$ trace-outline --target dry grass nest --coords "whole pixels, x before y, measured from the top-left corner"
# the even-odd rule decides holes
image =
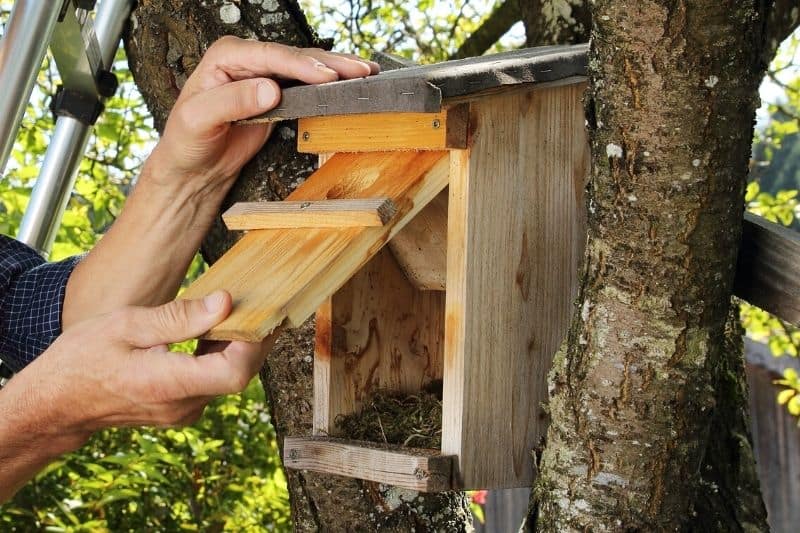
[[[335,423],[340,433],[352,439],[422,448],[441,448],[442,415],[441,382],[428,385],[425,391],[415,394],[400,393],[395,391],[376,390],[360,412],[337,417]]]

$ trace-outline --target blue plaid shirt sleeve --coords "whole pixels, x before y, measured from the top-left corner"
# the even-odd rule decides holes
[[[0,358],[16,373],[44,351],[61,332],[61,317],[67,281],[80,258],[71,258],[60,262],[48,263],[33,249],[8,237],[0,235]]]

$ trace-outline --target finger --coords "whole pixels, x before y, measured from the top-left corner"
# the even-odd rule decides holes
[[[196,131],[211,131],[218,127],[235,121],[252,117],[268,111],[277,105],[280,100],[280,90],[278,86],[273,80],[262,78],[255,78],[228,83],[194,95],[181,103],[180,113],[184,124]]]
[[[215,291],[202,299],[184,300],[176,300],[154,308],[134,307],[126,308],[120,318],[118,327],[122,328],[122,336],[134,347],[145,348],[192,339],[204,333],[227,317],[232,307],[231,296],[225,291]]]
[[[168,358],[167,364],[172,366],[164,375],[170,375],[175,386],[181,388],[187,396],[214,396],[242,391],[262,366],[265,355],[265,350],[261,343],[250,343],[239,341],[235,341],[228,344],[223,351],[206,354],[201,357],[190,358],[178,356]]]
[[[299,80],[311,84],[330,82],[339,78],[337,72],[298,48],[272,43],[241,39],[233,37],[226,37],[216,42],[209,49],[192,75],[184,86],[184,91],[191,94],[201,90],[207,90],[233,81],[257,77],[281,77]]]
[[[329,52],[319,49],[305,49],[301,52],[313,57],[338,73],[340,78],[347,79],[365,77],[380,72],[380,67],[377,63],[363,59],[355,55]]]

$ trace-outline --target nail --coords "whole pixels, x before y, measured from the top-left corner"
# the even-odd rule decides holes
[[[268,108],[274,103],[275,99],[275,93],[274,89],[271,84],[266,82],[262,82],[257,85],[257,100],[259,107],[264,108]]]
[[[215,291],[208,295],[203,298],[203,303],[206,309],[210,313],[215,313],[219,311],[222,307],[225,298],[224,292],[220,291]]]

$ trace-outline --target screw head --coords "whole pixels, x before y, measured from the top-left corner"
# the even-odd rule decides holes
[[[304,141],[308,141],[310,138],[310,134],[308,131],[304,131],[302,134],[302,138]]]
[[[441,125],[441,123],[439,119],[434,119],[432,123],[432,127],[435,129],[438,129]]]
[[[298,450],[294,449],[291,449],[289,455],[291,460],[297,460],[298,458]]]

